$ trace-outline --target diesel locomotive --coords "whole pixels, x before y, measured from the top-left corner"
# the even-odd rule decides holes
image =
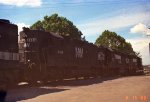
[[[36,83],[37,81],[41,81],[45,82],[73,78],[77,79],[81,77],[87,78],[92,77],[97,77],[102,76],[100,77],[119,75],[134,75],[138,73],[142,73],[143,71],[142,63],[142,59],[134,55],[129,54],[116,51],[116,50],[108,48],[101,46],[97,47],[97,46],[84,40],[73,39],[67,36],[61,36],[52,32],[47,32],[40,30],[32,30],[28,28],[23,28],[23,31],[20,32],[19,43],[18,42],[18,28],[16,25],[12,24],[7,20],[0,20],[0,82],[8,84],[18,83],[22,81],[26,81],[30,83]]]

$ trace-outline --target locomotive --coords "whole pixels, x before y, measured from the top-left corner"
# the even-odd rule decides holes
[[[0,20],[0,87],[3,84],[17,83],[19,81],[18,78],[19,76],[20,78],[20,76],[19,72],[21,71],[19,67],[20,65],[19,66],[19,61],[18,44],[18,29],[17,25],[11,24],[9,20],[1,19]]]
[[[0,34],[4,34],[0,38],[0,66],[2,66],[0,69],[0,82],[11,83],[17,83],[22,81],[26,81],[30,83],[35,83],[38,81],[46,82],[66,79],[73,78],[77,79],[81,77],[87,78],[92,77],[97,77],[102,76],[100,77],[119,75],[134,75],[138,73],[142,73],[143,71],[142,63],[142,59],[136,56],[116,51],[116,50],[108,48],[101,46],[97,47],[97,46],[93,44],[83,40],[73,39],[67,36],[63,36],[56,34],[52,32],[48,32],[40,30],[32,30],[28,28],[23,28],[23,31],[20,32],[20,40],[18,44],[18,29],[16,25],[12,24],[8,21],[4,20],[0,20]]]

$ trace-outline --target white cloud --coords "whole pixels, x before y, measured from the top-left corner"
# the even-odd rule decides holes
[[[88,23],[77,25],[80,30],[82,31],[85,36],[89,36],[94,34],[98,34],[107,29],[110,30],[119,29],[125,27],[131,26],[136,24],[140,22],[146,22],[150,20],[149,18],[150,18],[149,12],[145,13],[140,12],[142,13],[130,14],[126,14],[126,15],[124,14],[116,16],[109,18],[99,19],[88,21]]]
[[[88,23],[84,24],[77,25],[78,28],[82,31],[85,36],[92,36],[90,37],[97,35],[98,35],[103,31],[107,29],[110,30],[117,30],[123,28],[132,26],[138,24],[139,22],[143,23],[147,24],[146,23],[150,21],[150,16],[149,14],[150,12],[140,12],[138,13],[137,13],[123,14],[109,18],[99,19],[101,18],[97,19],[98,18],[91,20],[89,20]],[[135,39],[127,39],[127,41],[131,43],[133,47],[134,51],[140,52],[140,53],[142,56],[143,64],[145,65],[150,64],[150,60],[149,47],[150,38],[137,38]]]
[[[147,65],[150,64],[150,55],[149,48],[150,38],[138,38],[134,39],[127,39],[127,41],[131,43],[134,50],[135,51],[140,52],[140,56],[141,54],[142,56],[143,65]]]
[[[9,5],[13,5],[21,7],[19,6],[25,6],[36,7],[41,6],[42,2],[41,0],[0,0],[0,4]]]
[[[150,35],[150,29],[145,25],[141,23],[140,23],[136,25],[132,28],[130,30],[131,33],[140,33],[146,35]]]

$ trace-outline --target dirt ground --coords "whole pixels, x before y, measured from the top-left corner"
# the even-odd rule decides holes
[[[45,86],[29,87],[25,87],[25,86],[14,89],[8,90],[8,94],[6,100],[6,102],[17,102],[15,101],[22,102],[150,102],[150,76],[132,76],[128,77],[124,77],[104,78],[88,79],[82,80],[66,81],[59,83],[61,82],[49,83],[49,84]]]

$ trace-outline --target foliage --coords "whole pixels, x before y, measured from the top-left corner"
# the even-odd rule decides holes
[[[97,46],[101,46],[108,47],[112,49],[114,49],[118,51],[134,55],[139,55],[137,54],[133,51],[132,45],[128,42],[126,42],[126,40],[122,37],[121,36],[116,34],[115,32],[111,32],[111,31],[106,30],[101,34],[103,35],[100,35],[97,39],[95,43]]]
[[[141,52],[135,52],[135,55],[139,57],[141,57],[143,56],[139,53]]]
[[[44,20],[40,21],[38,21],[31,26],[30,28],[32,29],[45,30],[43,31],[53,32],[59,34],[63,36],[70,36],[72,38],[81,40],[81,38],[82,32],[76,28],[76,26],[70,21],[64,17],[61,17],[57,15],[59,14],[54,14],[50,16],[46,16],[45,15]]]

